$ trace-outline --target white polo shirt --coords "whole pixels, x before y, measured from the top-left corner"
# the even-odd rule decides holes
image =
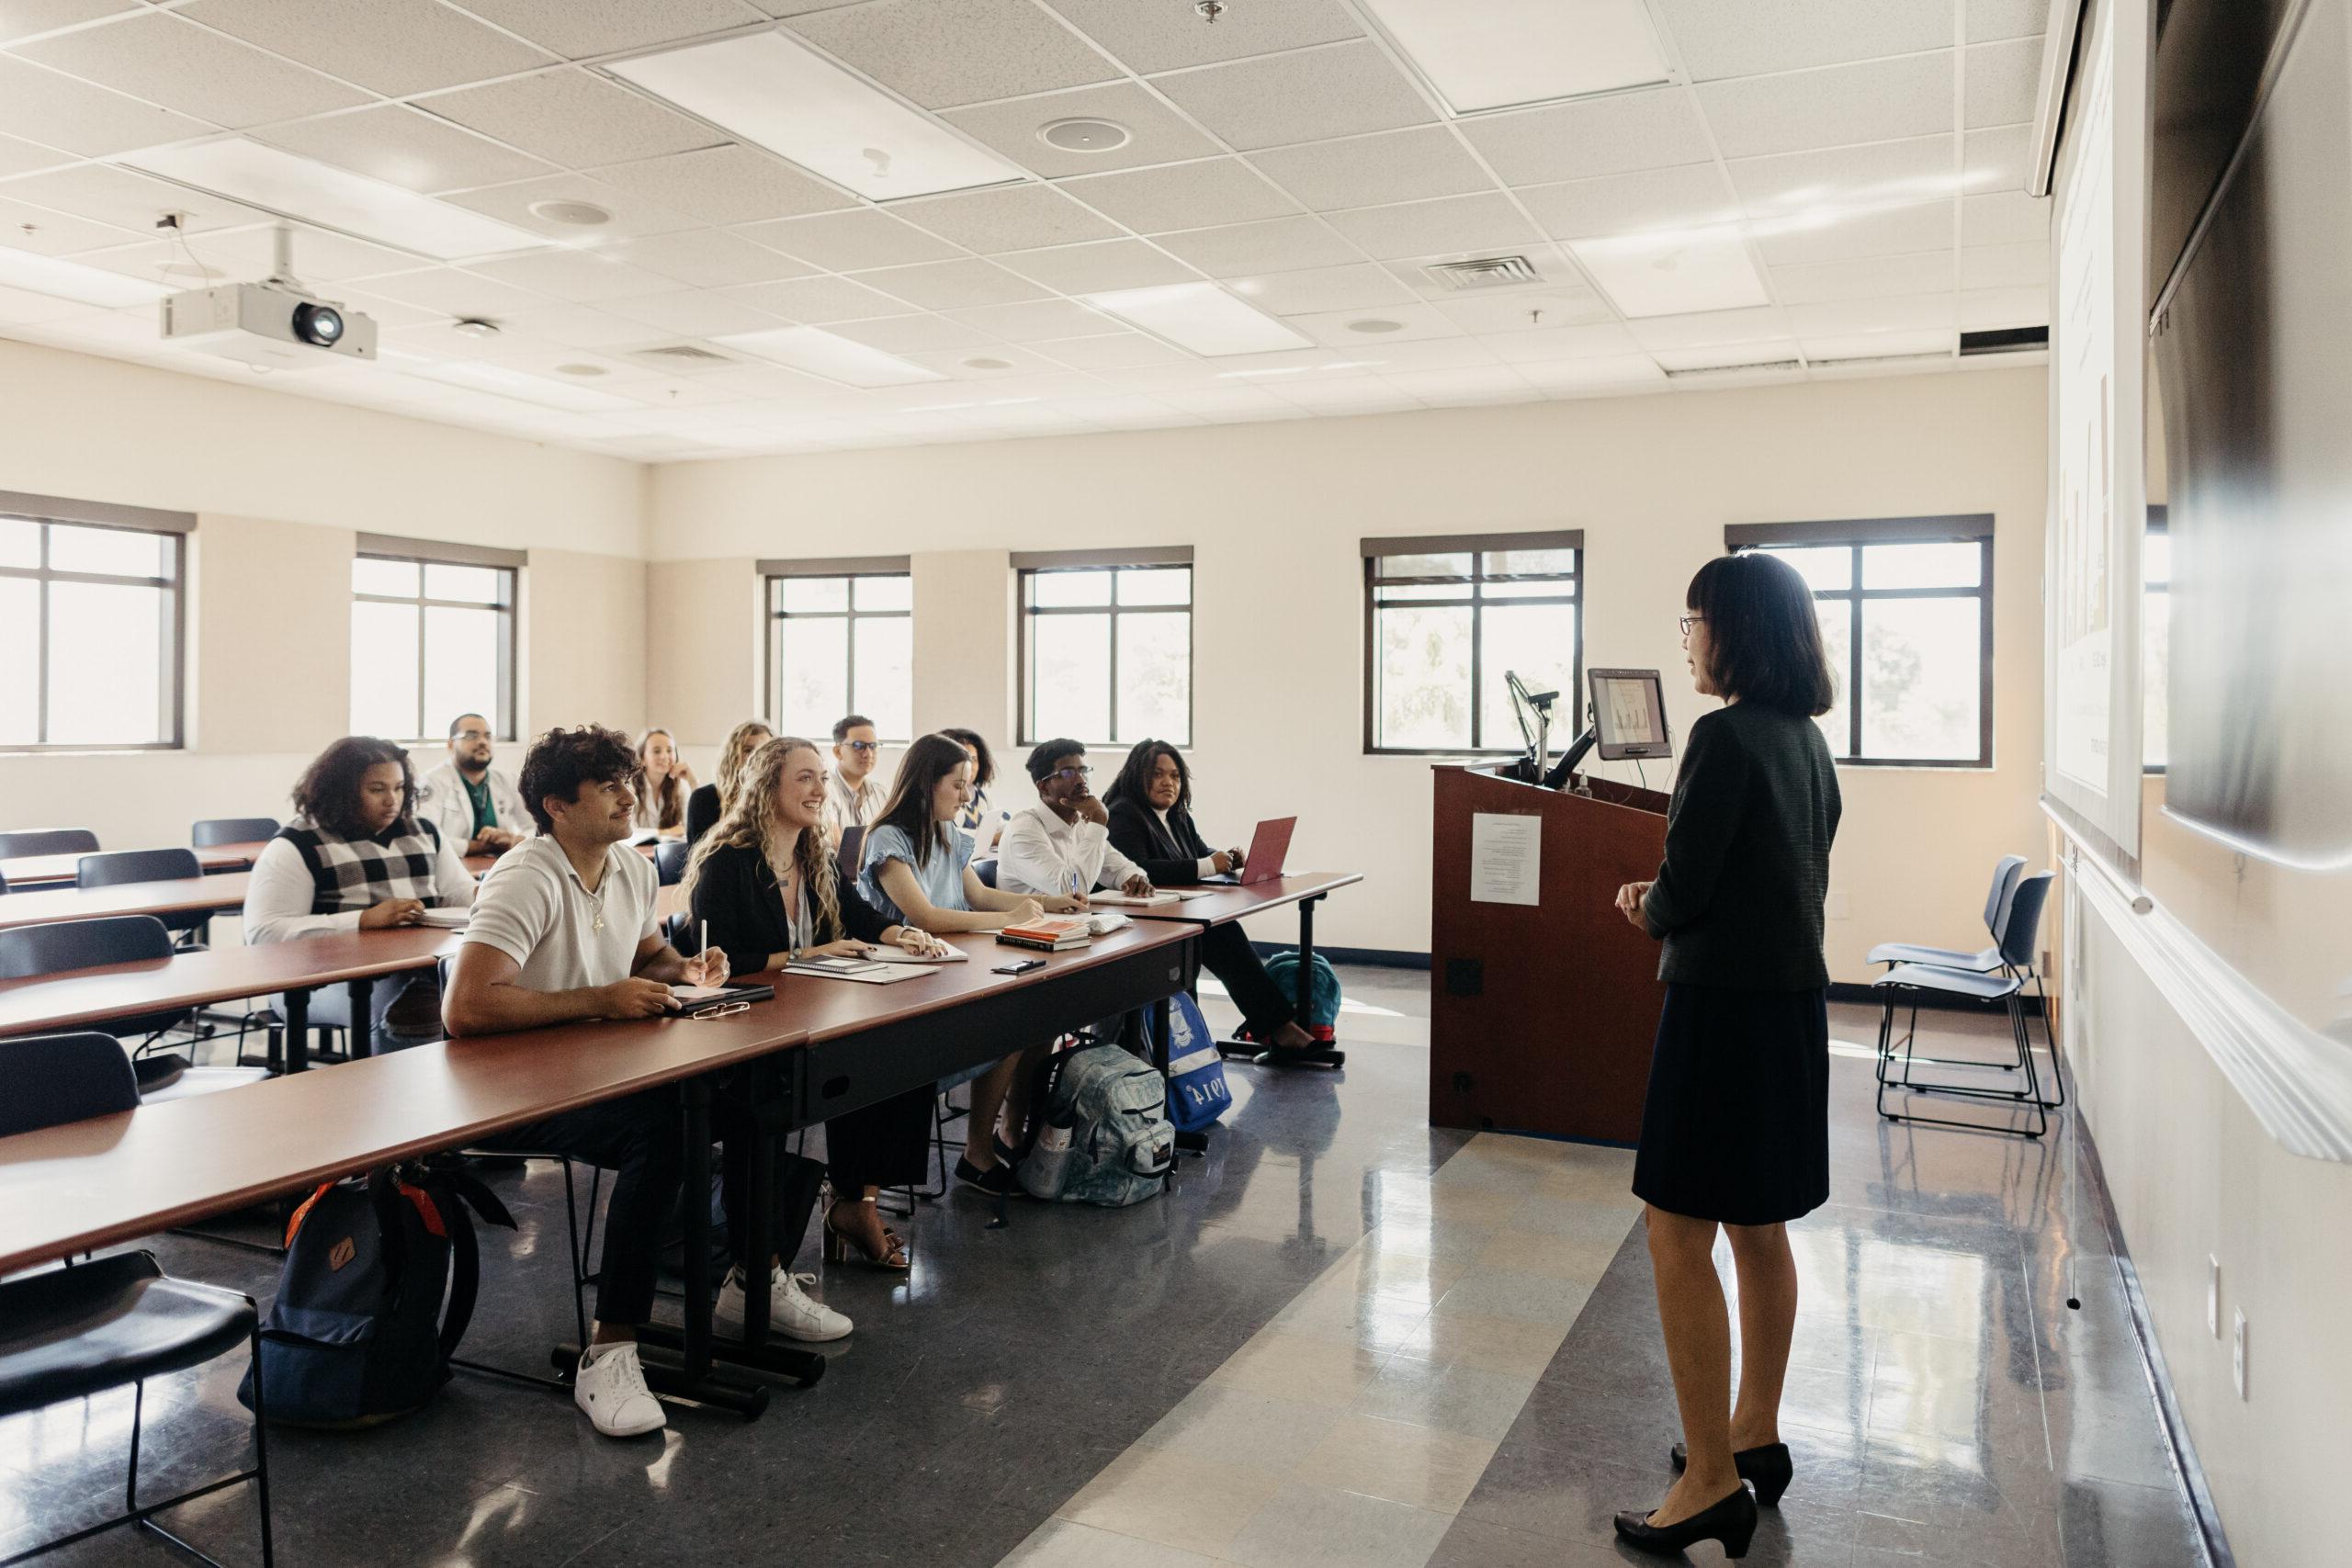
[[[514,960],[521,967],[515,984],[533,991],[552,992],[610,985],[630,976],[640,942],[658,933],[658,876],[652,863],[626,841],[608,847],[604,875],[592,895],[553,836],[534,836],[503,855],[482,880],[465,934],[466,942],[486,944]]]

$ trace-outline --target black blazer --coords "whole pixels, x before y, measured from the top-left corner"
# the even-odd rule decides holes
[[[703,863],[690,903],[695,919],[708,922],[710,942],[726,951],[731,973],[747,974],[766,970],[773,956],[792,945],[778,880],[762,855],[750,847],[728,846],[715,850]],[[842,880],[830,854],[824,862],[824,874],[833,877],[844,931],[814,932],[811,945],[843,937],[877,944],[892,923],[864,900],[853,884]],[[815,888],[809,900],[812,919],[820,910]]]
[[[1213,852],[1202,839],[1188,811],[1181,807],[1169,812],[1165,828],[1155,812],[1142,800],[1125,797],[1107,807],[1110,846],[1138,864],[1155,886],[1196,886],[1202,878],[1198,863]]]
[[[706,784],[697,787],[689,796],[685,811],[684,841],[690,848],[716,824],[720,814],[718,792],[716,784]]]

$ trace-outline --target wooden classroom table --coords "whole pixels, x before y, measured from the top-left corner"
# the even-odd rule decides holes
[[[13,891],[0,900],[0,930],[112,916],[148,914],[159,917],[202,912],[212,915],[243,908],[250,873],[235,872],[188,878],[84,888],[70,886],[19,893]]]
[[[85,853],[74,853],[23,856],[0,859],[0,875],[12,892],[30,888],[74,886],[78,876],[78,863]],[[205,874],[249,869],[266,841],[242,841],[193,849]]]
[[[1157,908],[1122,910],[1142,920],[1188,923],[1204,929],[1227,924],[1266,910],[1295,903],[1299,910],[1298,964],[1295,978],[1295,1006],[1302,1023],[1307,1015],[1312,986],[1313,918],[1316,906],[1333,890],[1362,882],[1362,873],[1299,872],[1257,884],[1234,886]],[[1332,1046],[1283,1051],[1268,1050],[1261,1043],[1235,1041],[1219,1043],[1225,1055],[1248,1055],[1264,1065],[1339,1066],[1344,1064],[1345,1051]]]

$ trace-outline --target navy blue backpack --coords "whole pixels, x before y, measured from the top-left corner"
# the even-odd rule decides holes
[[[1168,1112],[1170,1122],[1181,1132],[1198,1132],[1216,1122],[1232,1103],[1216,1037],[1192,996],[1181,993],[1170,998],[1168,1012],[1170,1037],[1167,1046]]]

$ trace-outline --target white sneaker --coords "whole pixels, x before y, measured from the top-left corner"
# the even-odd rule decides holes
[[[803,1342],[827,1342],[844,1337],[853,1331],[853,1320],[806,1295],[803,1286],[815,1283],[815,1274],[789,1274],[778,1265],[772,1269],[770,1291],[770,1330]],[[713,1302],[714,1318],[738,1326],[743,1323],[746,1314],[746,1290],[741,1267],[731,1271]]]
[[[647,1386],[637,1345],[630,1341],[592,1354],[584,1353],[575,1376],[574,1400],[600,1434],[614,1437],[634,1437],[662,1429],[667,1425],[665,1412]]]

